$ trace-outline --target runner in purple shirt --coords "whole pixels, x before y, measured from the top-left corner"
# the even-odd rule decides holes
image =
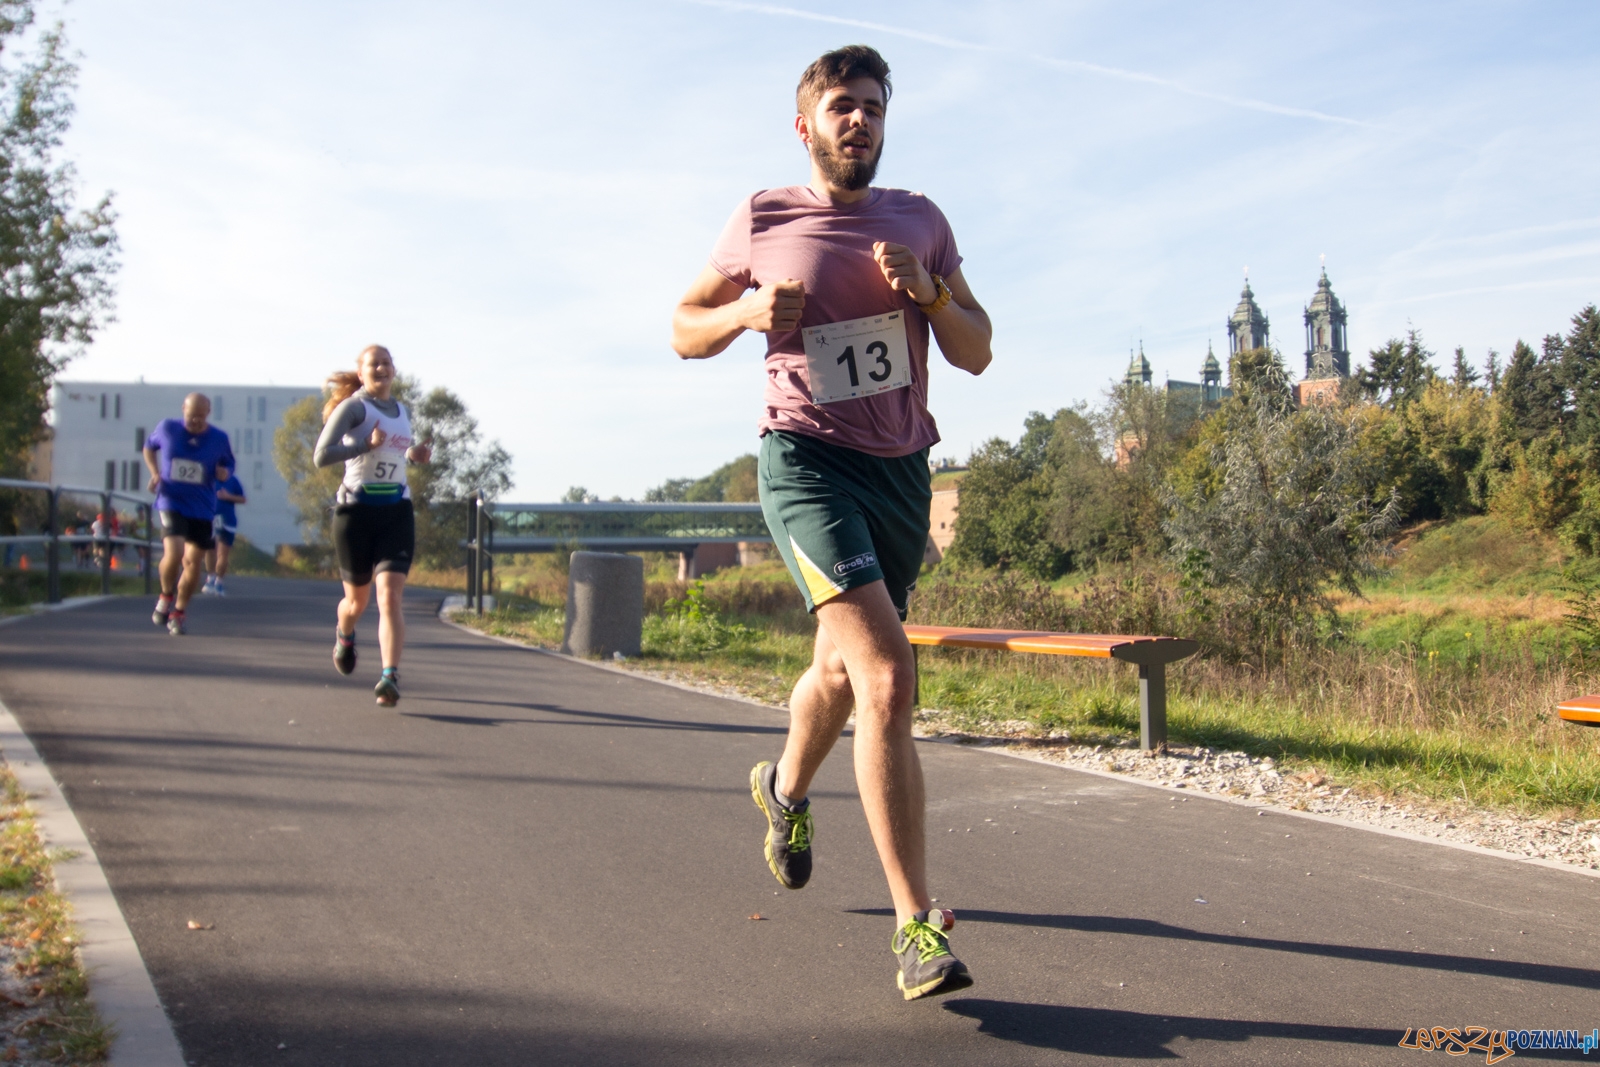
[[[991,362],[989,319],[965,283],[951,227],[937,207],[921,194],[870,186],[882,148],[890,86],[888,66],[874,49],[854,45],[822,56],[804,72],[798,88],[795,130],[811,156],[810,184],[760,191],[739,205],[673,318],[673,347],[683,359],[714,357],[748,329],[767,334],[767,383],[758,484],[767,525],[818,623],[813,663],[793,691],[788,739],[780,761],[759,763],[751,774],[751,793],[766,819],[764,852],[781,885],[799,890],[810,878],[812,826],[808,787],[854,711],[854,756],[858,787],[898,917],[891,945],[899,966],[897,984],[907,1000],[971,986],[969,970],[948,950],[952,913],[932,906],[926,870],[923,778],[911,731],[916,676],[912,651],[901,625],[927,540],[930,496],[927,450],[939,437],[926,405],[929,332],[948,363],[976,375]]]
[[[149,491],[156,494],[155,506],[163,528],[164,555],[159,568],[161,592],[151,620],[176,636],[186,633],[186,608],[204,578],[204,554],[214,545],[213,520],[216,513],[216,485],[230,476],[235,463],[227,433],[208,424],[211,405],[205,394],[191,393],[185,398],[182,419],[166,419],[150,433],[142,452],[150,474]]]

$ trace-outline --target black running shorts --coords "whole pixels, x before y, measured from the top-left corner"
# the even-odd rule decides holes
[[[182,538],[185,542],[196,545],[204,550],[210,550],[214,545],[213,527],[212,520],[196,519],[174,511],[164,510],[159,512],[165,538]]]
[[[415,522],[412,502],[406,499],[393,504],[348,503],[335,506],[332,530],[341,577],[346,582],[359,586],[370,584],[376,572],[408,573],[412,562],[415,538]]]
[[[758,484],[764,517],[776,545],[811,610],[844,591],[882,580],[903,620],[921,568],[928,536],[932,481],[925,448],[904,457],[884,458],[797,434],[771,430],[762,439],[758,468]]]

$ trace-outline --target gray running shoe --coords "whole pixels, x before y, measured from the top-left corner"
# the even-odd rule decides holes
[[[350,675],[356,667],[357,659],[355,644],[355,637],[353,633],[347,638],[338,632],[336,627],[336,643],[333,650],[333,661],[337,671],[342,675]]]
[[[890,946],[900,962],[896,982],[906,1001],[941,994],[971,987],[973,980],[965,965],[950,953],[945,933],[954,925],[954,914],[946,910],[935,909],[930,912],[919,912],[893,935]]]
[[[395,706],[400,698],[397,672],[389,669],[385,669],[374,689],[377,704],[382,706],[389,707]]]
[[[156,606],[152,614],[152,623],[159,627],[166,627],[171,613],[171,601],[163,597],[158,599]],[[163,607],[164,602],[167,606]]]
[[[180,636],[186,634],[186,612],[174,609],[169,613],[166,625],[169,633],[174,636]]]
[[[768,820],[768,831],[763,845],[770,870],[782,885],[789,889],[798,890],[806,885],[812,873],[811,843],[813,827],[808,800],[802,802],[797,809],[786,808],[778,801],[776,786],[776,765],[767,760],[754,766],[750,776],[752,798]]]

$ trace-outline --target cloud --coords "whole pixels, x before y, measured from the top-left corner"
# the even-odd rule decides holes
[[[1249,98],[1235,97],[1194,88],[1177,81],[1151,74],[1077,60],[1061,59],[1024,51],[954,39],[913,29],[777,5],[731,0],[682,0],[687,3],[734,12],[758,14],[843,25],[895,35],[942,47],[965,51],[1014,55],[1053,69],[1087,74],[1153,86],[1236,108],[1347,126],[1376,129],[1378,124],[1310,109],[1292,107]]]

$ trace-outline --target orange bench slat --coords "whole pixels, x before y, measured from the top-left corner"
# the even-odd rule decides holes
[[[1563,720],[1588,725],[1600,726],[1600,695],[1589,695],[1562,702],[1558,706],[1558,714]]]
[[[953,627],[941,627],[907,624],[904,628],[909,641],[915,645],[983,649],[1103,658],[1123,658],[1122,654],[1137,648],[1153,649],[1162,645],[1173,653],[1169,658],[1176,659],[1192,654],[1198,646],[1193,642],[1173,638],[1138,635],[1102,635]]]

